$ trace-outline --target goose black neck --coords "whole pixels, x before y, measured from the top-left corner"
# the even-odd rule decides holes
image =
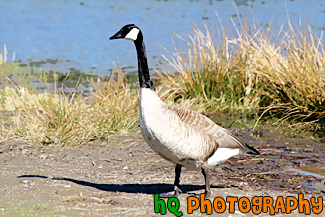
[[[151,80],[150,81],[150,77],[148,65],[143,37],[141,30],[138,35],[137,41],[136,39],[134,42],[136,47],[138,60],[138,74],[139,78],[140,88],[149,88],[154,90],[153,84]]]

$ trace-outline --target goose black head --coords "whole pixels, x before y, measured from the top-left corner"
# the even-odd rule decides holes
[[[132,24],[128,24],[123,27],[114,35],[109,38],[110,40],[117,39],[126,39],[130,40],[135,41],[139,38],[138,37],[140,30],[136,25]]]

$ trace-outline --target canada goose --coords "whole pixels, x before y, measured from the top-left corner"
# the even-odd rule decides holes
[[[205,116],[197,112],[164,103],[155,92],[152,82],[150,78],[142,32],[136,25],[132,24],[126,25],[109,39],[127,39],[133,41],[136,48],[138,60],[138,72],[140,87],[140,128],[144,139],[153,150],[159,155],[165,159],[176,164],[175,173],[174,190],[170,192],[160,194],[160,197],[177,197],[181,192],[179,185],[180,176],[182,166],[194,170],[201,170],[205,180],[205,196],[209,198],[210,194],[209,176],[208,169],[224,162],[231,157],[242,153],[255,154],[259,154],[259,152],[236,137],[227,130],[219,126]]]

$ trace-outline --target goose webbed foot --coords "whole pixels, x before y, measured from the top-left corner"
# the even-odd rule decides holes
[[[164,198],[176,197],[180,194],[182,193],[182,192],[179,187],[179,183],[181,171],[182,166],[177,164],[176,163],[175,171],[175,175],[174,190],[169,192],[163,193],[162,193],[158,196]]]
[[[178,188],[180,187],[174,186],[174,190],[172,191],[159,194],[159,197],[164,198],[176,197],[182,193],[182,191]]]

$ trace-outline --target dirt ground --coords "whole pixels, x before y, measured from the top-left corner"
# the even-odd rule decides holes
[[[154,194],[171,190],[174,179],[174,168],[172,164],[164,160],[154,153],[145,143],[140,135],[112,137],[107,141],[98,141],[84,145],[67,147],[34,145],[18,140],[12,140],[0,146],[0,216],[161,216],[154,213]],[[273,133],[263,132],[260,138],[251,137],[251,132],[234,132],[262,153],[258,156],[238,156],[210,171],[210,180],[212,193],[210,198],[232,196],[246,196],[250,198],[254,196],[284,196],[291,195],[297,197],[297,193],[304,193],[306,197],[324,195],[324,176],[314,176],[309,173],[302,173],[292,172],[294,168],[325,164],[325,143],[303,138],[286,138]],[[186,205],[187,197],[203,193],[204,178],[200,172],[183,170],[181,176],[181,188],[185,193],[179,196],[181,206],[184,216],[189,216],[186,212]],[[249,216],[254,214],[243,214],[237,211],[233,214],[225,213],[219,216]],[[207,216],[196,211],[192,216]],[[176,216],[170,212],[166,216]],[[259,216],[269,216],[269,214],[262,214]]]

